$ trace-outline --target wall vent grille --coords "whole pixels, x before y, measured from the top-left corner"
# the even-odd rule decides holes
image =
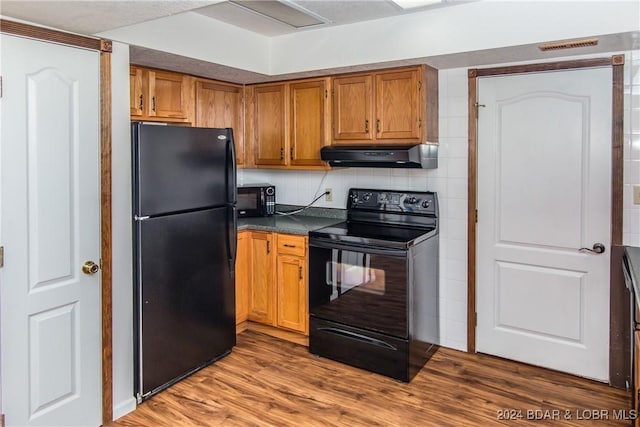
[[[598,43],[598,38],[588,38],[590,39],[585,39],[566,41],[542,44],[537,47],[542,51],[555,50],[575,48],[592,46],[596,46]]]

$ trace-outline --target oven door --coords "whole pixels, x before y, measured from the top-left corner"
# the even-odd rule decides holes
[[[374,248],[342,244],[312,237],[309,243],[309,304],[310,316],[402,338],[408,338],[408,303],[407,275],[408,267],[407,250],[398,249]]]

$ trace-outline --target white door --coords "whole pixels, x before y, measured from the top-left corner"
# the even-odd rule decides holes
[[[100,274],[83,274],[82,267],[85,261],[99,262],[100,253],[99,196],[99,53],[5,35],[1,35],[2,77],[0,164],[0,242],[5,248],[4,267],[0,269],[1,352],[3,410],[7,426],[45,425],[50,426],[101,425],[101,339]]]
[[[477,351],[604,381],[608,380],[611,151],[611,111],[612,73],[610,67],[495,77],[478,79],[478,102],[486,107],[479,107],[478,128],[477,323]],[[579,251],[580,247],[592,248],[595,243],[602,243],[607,249],[601,254]]]

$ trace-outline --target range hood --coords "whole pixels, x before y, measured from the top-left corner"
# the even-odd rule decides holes
[[[331,167],[367,167],[390,168],[437,168],[437,158],[438,144],[414,144],[410,145],[334,145],[321,148],[321,159],[328,162]]]

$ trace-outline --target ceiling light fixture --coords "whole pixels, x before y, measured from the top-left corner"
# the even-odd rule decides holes
[[[442,0],[391,0],[396,4],[403,9],[411,9],[428,6],[441,3],[444,1]]]
[[[301,28],[328,23],[328,20],[300,6],[286,0],[233,0],[229,2],[235,5],[296,28]]]

